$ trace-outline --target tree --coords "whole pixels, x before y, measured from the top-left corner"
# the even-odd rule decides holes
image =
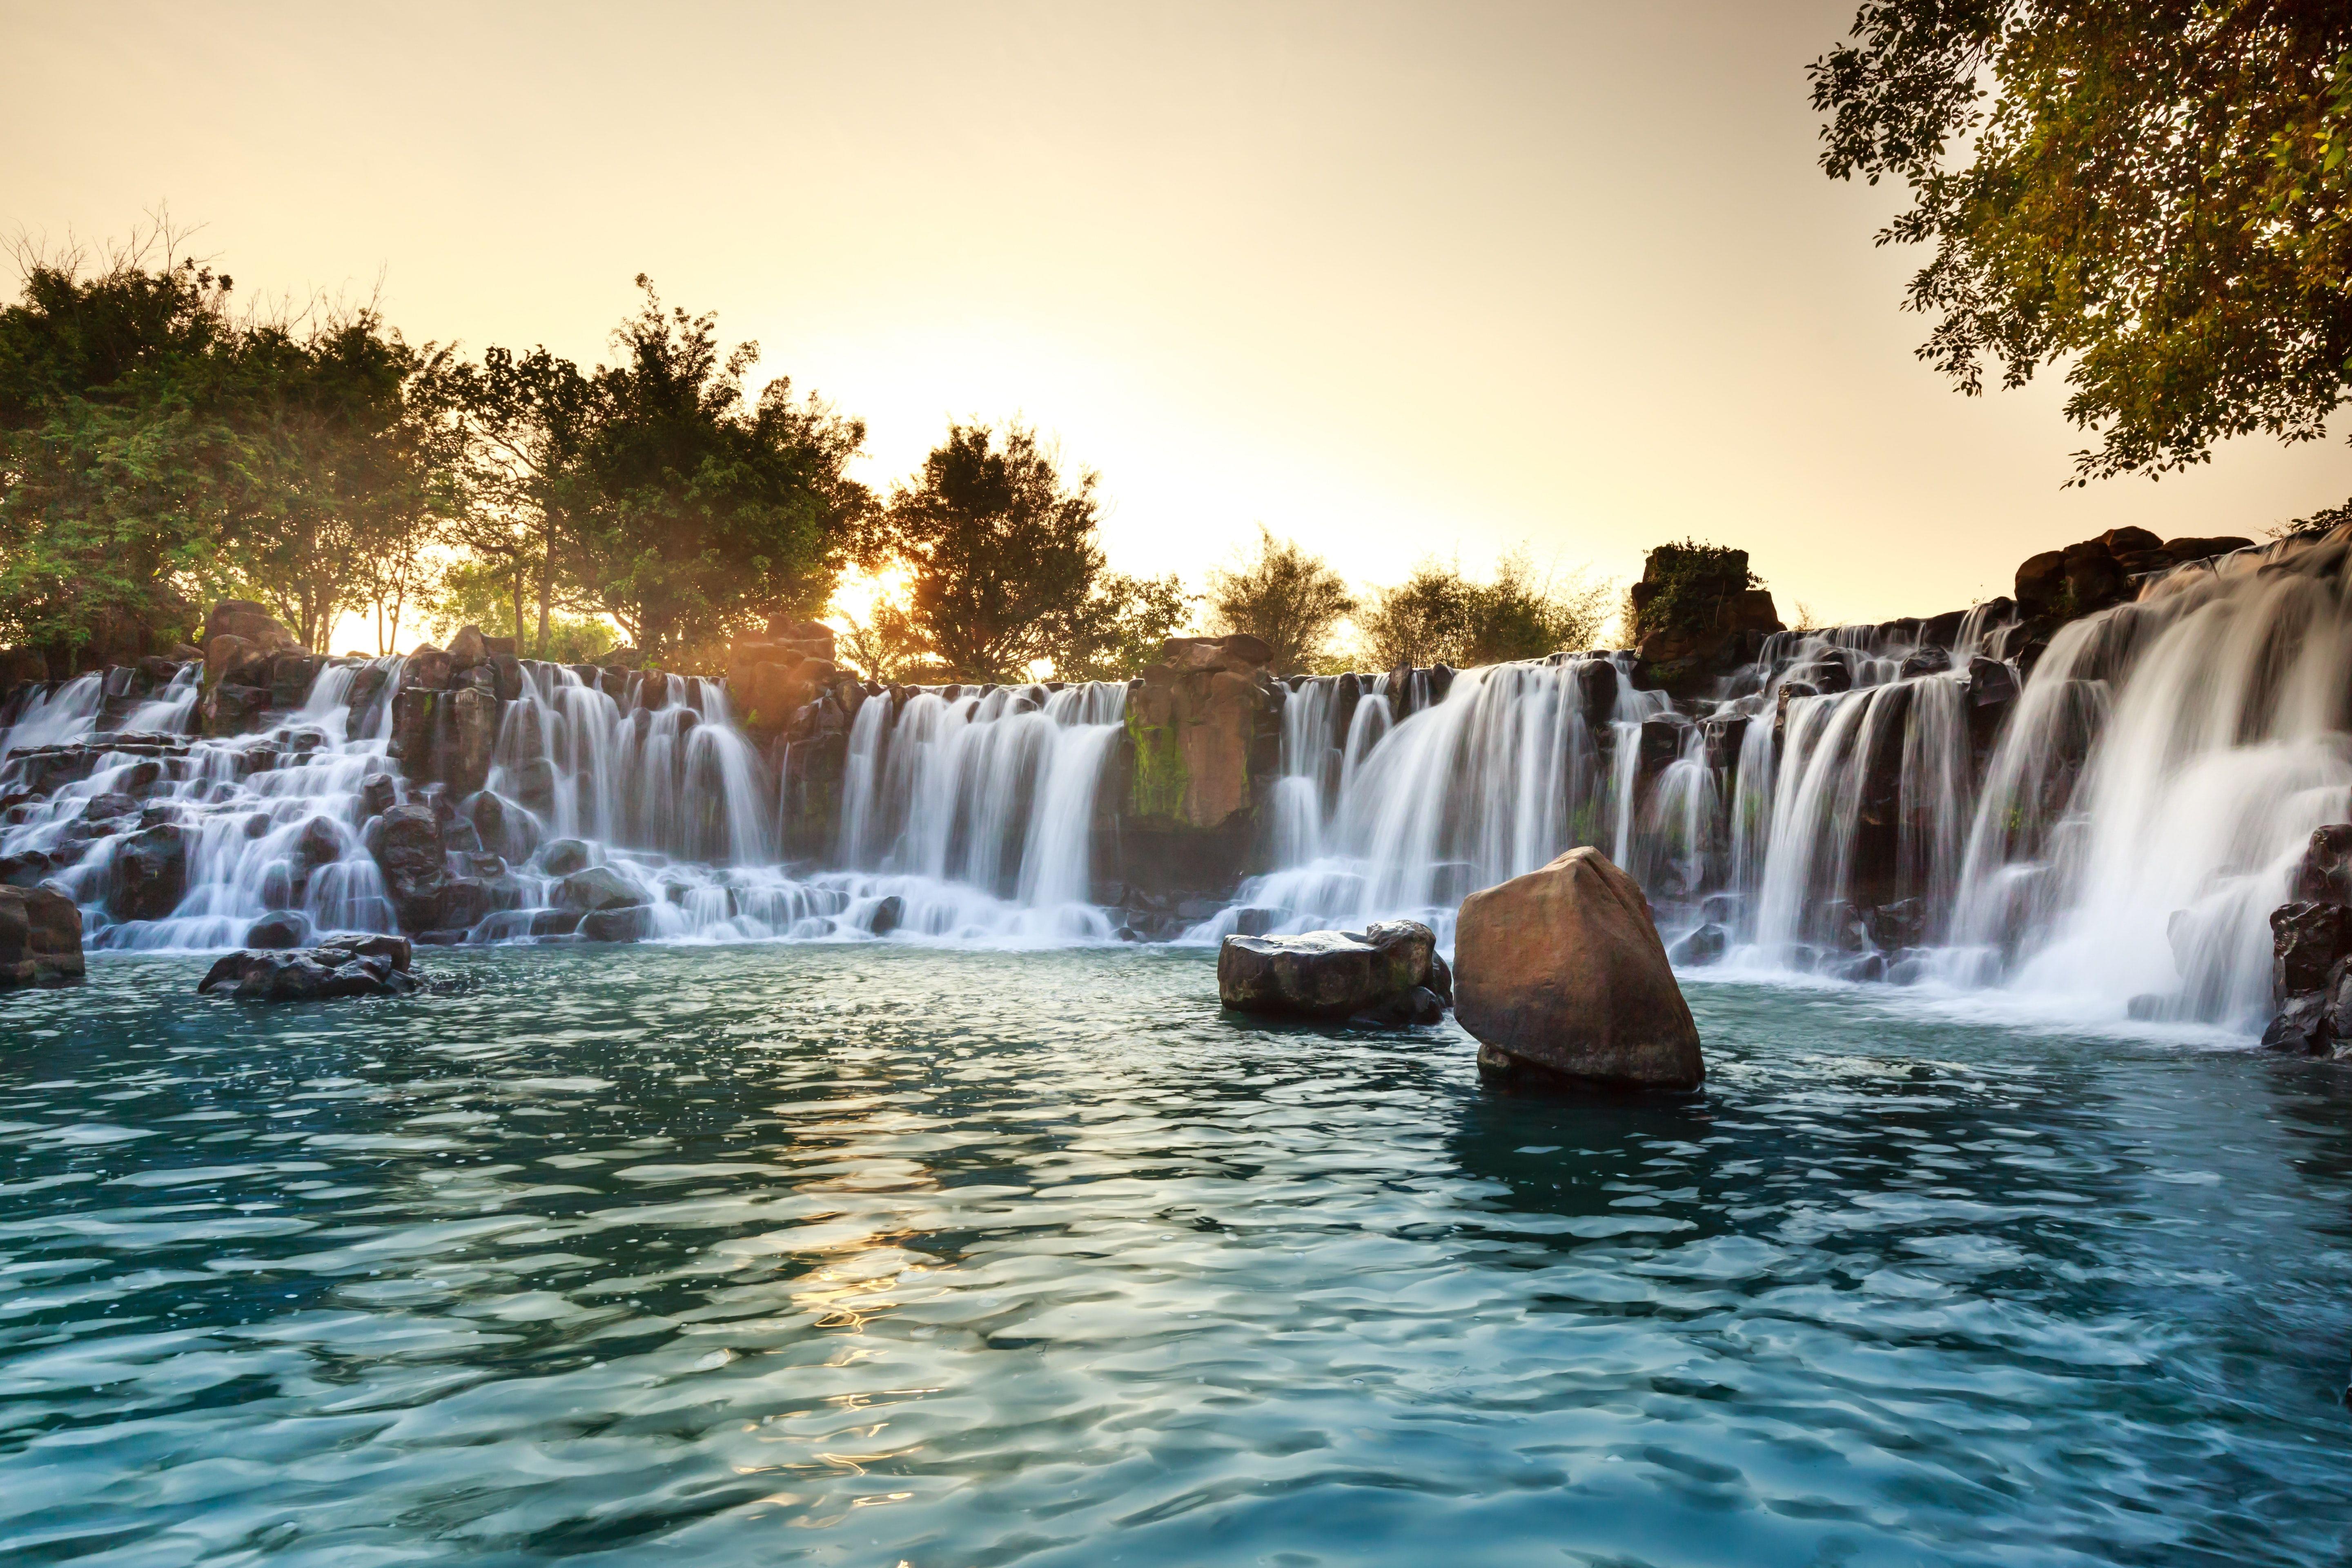
[[[517,621],[511,578],[504,561],[478,556],[456,563],[437,576],[422,605],[437,636],[445,639],[464,625],[474,624],[488,636],[518,637],[518,647],[531,647],[532,620]],[[612,625],[597,617],[568,614],[551,611],[544,626],[543,658],[572,664],[593,662],[615,647],[618,640]]]
[[[280,322],[250,327],[241,333],[232,359],[233,417],[247,427],[257,480],[253,511],[231,546],[248,589],[272,605],[307,647],[321,647],[341,610],[370,602],[385,562],[419,557],[436,541],[456,508],[456,465],[463,438],[431,395],[453,356],[431,345],[414,349],[372,309],[331,314],[306,332]]]
[[[1031,666],[1061,657],[1084,656],[1103,624],[1096,589],[1105,563],[1097,541],[1097,475],[1083,471],[1066,483],[1055,456],[1040,445],[1033,430],[1015,422],[1003,433],[977,423],[950,426],[947,439],[929,455],[918,480],[898,486],[865,546],[869,558],[900,561],[909,573],[908,617],[926,649],[963,680],[1006,681],[1029,679]]]
[[[2067,364],[2070,420],[2102,436],[2100,448],[2077,454],[2074,483],[2126,472],[2158,474],[2206,460],[2216,440],[2261,431],[2290,443],[2317,438],[2352,388],[2352,7],[2330,0],[1871,0],[1860,6],[1850,37],[1811,67],[1813,105],[1828,116],[1821,161],[1831,177],[1903,180],[1914,203],[1876,238],[1934,247],[1910,286],[1907,307],[1939,318],[1919,355],[1974,395],[1990,359],[2013,388],[2047,363]]]
[[[720,356],[713,315],[664,310],[648,279],[638,276],[646,306],[614,331],[620,361],[593,376],[593,423],[582,447],[583,503],[576,508],[573,557],[562,564],[633,637],[644,657],[677,661],[775,613],[807,615],[828,598],[852,531],[871,504],[868,493],[843,471],[863,446],[864,427],[814,398],[795,399],[787,378],[773,379],[747,408],[742,382],[759,350],[749,342]]]
[[[844,662],[873,682],[888,683],[902,680],[916,659],[923,654],[923,643],[903,605],[887,596],[877,596],[863,619],[841,611],[835,616],[848,628],[837,638],[837,649]]]
[[[559,604],[574,603],[585,591],[564,567],[572,559],[574,518],[589,507],[585,458],[596,426],[596,390],[575,364],[540,346],[521,354],[496,346],[486,351],[479,364],[457,367],[443,395],[466,426],[467,503],[460,540],[471,552],[498,563],[511,590],[515,626],[521,626],[525,586],[536,588],[537,625],[532,651],[541,658],[558,657],[551,644]]]
[[[160,226],[134,236],[93,268],[81,253],[16,253],[25,277],[19,301],[0,312],[0,638],[47,648],[54,668],[159,651],[188,634],[192,604],[235,578],[225,547],[251,506],[249,432],[233,421],[222,388],[224,364],[236,333],[226,309],[232,279],[176,253],[176,237]]]
[[[1189,616],[1194,596],[1185,593],[1176,574],[1151,579],[1106,572],[1099,576],[1087,598],[1072,612],[1055,620],[1046,655],[1057,678],[1072,680],[1125,680],[1160,657],[1163,644]]]
[[[1207,574],[1209,628],[1214,634],[1244,634],[1256,637],[1271,650],[1270,666],[1280,672],[1302,671],[1319,660],[1338,624],[1359,607],[1343,581],[1324,561],[1288,539],[1277,539],[1261,524],[1256,552]]]
[[[1539,658],[1560,649],[1586,649],[1597,644],[1607,616],[1612,584],[1590,579],[1581,568],[1560,579],[1538,574],[1523,552],[1512,552],[1499,559],[1494,577],[1484,584],[1464,576],[1457,566],[1424,560],[1403,584],[1377,592],[1359,619],[1360,658],[1372,668],[1444,665],[1461,668]]]

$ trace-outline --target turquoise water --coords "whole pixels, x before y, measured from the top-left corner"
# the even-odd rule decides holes
[[[1484,1091],[1458,1030],[1391,1037],[1244,1026],[1219,1016],[1209,955],[1131,950],[1024,954],[803,946],[429,953],[457,994],[272,1009],[192,996],[202,959],[101,959],[85,989],[0,998],[0,1562],[125,1563],[1280,1564],[2297,1563],[2339,1561],[2352,1521],[2352,1422],[2339,1402],[2352,1347],[2352,1074],[2321,1064],[1941,1021],[1856,994],[1694,985],[1712,1079],[1689,1105],[1565,1104]]]

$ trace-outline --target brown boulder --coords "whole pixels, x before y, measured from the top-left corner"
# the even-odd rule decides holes
[[[81,913],[70,899],[50,888],[0,887],[0,990],[33,985],[60,984],[82,977],[84,969]]]
[[[1163,663],[1145,667],[1141,689],[1131,697],[1129,730],[1137,746],[1135,805],[1143,816],[1172,817],[1193,827],[1215,827],[1249,805],[1249,752],[1256,719],[1265,699],[1254,680],[1222,668],[1181,672]]]
[[[791,663],[761,662],[730,668],[728,682],[730,706],[737,721],[750,728],[771,731],[781,727],[801,708],[814,700],[823,684],[818,672],[829,678],[833,667],[821,661],[795,658]]]
[[[451,654],[429,643],[418,647],[401,667],[400,684],[402,689],[446,689],[455,667]]]
[[[2071,545],[2063,552],[2066,587],[2074,615],[2084,616],[2118,602],[2126,596],[2126,585],[2123,572],[2111,551],[2099,539]]]
[[[2242,536],[2210,536],[2207,537],[2185,537],[2166,541],[2161,547],[2165,555],[2175,564],[2210,558],[2252,547],[2254,541]]]
[[[1482,1042],[1480,1064],[1506,1075],[1530,1067],[1544,1074],[1619,1087],[1682,1090],[1696,1089],[1705,1079],[1699,1038],[1638,885],[1598,851],[1588,847],[1570,851],[1541,869],[1471,895],[1460,907],[1454,973],[1457,1019]]]
[[[267,652],[300,647],[299,639],[263,605],[254,601],[225,600],[215,605],[205,619],[202,642],[208,649],[215,637],[226,636],[240,637]]]
[[[2014,597],[2021,612],[2029,617],[2041,616],[2058,608],[2065,588],[2066,554],[2061,551],[2049,551],[2032,556],[2018,567],[2014,582]]]
[[[484,787],[494,753],[499,721],[499,703],[493,693],[477,688],[457,690],[450,699],[449,732],[437,758],[444,778],[456,796],[468,796]]]
[[[1163,642],[1160,662],[1180,674],[1218,670],[1246,677],[1265,667],[1272,652],[1263,641],[1243,633],[1215,637],[1170,637]]]
[[[460,627],[452,639],[447,650],[451,669],[455,671],[470,668],[484,662],[489,656],[488,642],[478,625],[468,624]]]
[[[2100,536],[2097,542],[2105,546],[2109,552],[2119,557],[2126,554],[2161,549],[2162,542],[2155,534],[2145,529],[2127,526],[2112,530]]]
[[[205,682],[211,687],[226,682],[243,684],[263,684],[266,680],[265,671],[274,651],[236,634],[222,634],[208,640],[205,656]]]
[[[770,617],[764,628],[766,641],[790,644],[807,656],[832,661],[836,658],[835,647],[836,636],[833,628],[820,622],[803,620],[782,615]]]

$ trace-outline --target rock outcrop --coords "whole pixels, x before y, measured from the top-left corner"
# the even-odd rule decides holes
[[[221,956],[196,987],[200,994],[227,994],[240,999],[275,1002],[407,995],[424,988],[424,981],[410,971],[412,948],[405,938],[364,934],[334,938],[310,949],[241,951]]]
[[[2252,546],[2252,540],[2237,536],[2184,537],[2164,542],[2145,529],[2124,527],[2062,549],[2038,553],[2019,565],[2015,577],[2015,602],[2022,616],[2053,625],[2095,612],[2134,596],[2133,578]]]
[[[1599,851],[1589,847],[1571,850],[1540,869],[1469,896],[1461,906],[1456,932],[1456,1016],[1481,1042],[1480,1063],[1501,1077],[1563,1080],[1633,1089],[1691,1090],[1701,1085],[1705,1071],[1698,1036],[1639,887]]]
[[[0,990],[67,984],[84,975],[81,913],[71,900],[51,887],[0,887]]]
[[[1129,683],[1122,752],[1124,776],[1115,787],[1118,849],[1125,881],[1158,889],[1225,895],[1245,868],[1255,840],[1255,815],[1279,768],[1280,711],[1287,692],[1264,668],[1266,646],[1255,637],[1237,635],[1213,638],[1171,638],[1163,643],[1160,657]]]
[[[2290,882],[2291,900],[2273,910],[2273,999],[2277,1011],[2262,1037],[2264,1047],[2295,1055],[2352,1058],[2352,825],[2338,824],[2315,829]]]
[[[1362,931],[1319,931],[1293,936],[1227,936],[1219,951],[1218,977],[1221,1003],[1234,1011],[1313,1019],[1335,1019],[1386,1026],[1434,1023],[1441,1017],[1452,986],[1431,929],[1415,921],[1377,922]]]

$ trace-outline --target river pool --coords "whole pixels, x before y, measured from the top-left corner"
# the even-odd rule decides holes
[[[1889,993],[1692,984],[1711,1080],[1688,1104],[1566,1103],[1485,1090],[1458,1028],[1386,1036],[1250,1026],[1220,1016],[1209,953],[1135,949],[1012,953],[876,945],[425,952],[452,994],[271,1008],[193,996],[204,959],[99,957],[84,988],[0,997],[0,1562],[151,1564],[636,1563],[900,1565],[2294,1563],[2341,1561],[2352,1524],[2352,1070],[2185,1044],[2055,1035],[1935,1015]]]

